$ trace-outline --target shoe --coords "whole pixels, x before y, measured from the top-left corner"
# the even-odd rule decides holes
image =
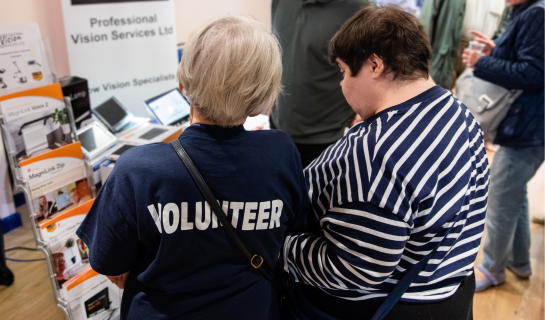
[[[492,286],[496,286],[501,284],[505,282],[506,278],[506,276],[505,271],[503,271],[494,275],[488,270],[481,265],[480,265],[476,268],[480,271],[486,276],[486,280],[476,281],[476,283],[475,292],[479,292],[483,291],[489,287]]]
[[[521,278],[528,278],[532,273],[531,266],[530,262],[529,262],[522,264],[518,264],[516,265],[512,262],[508,262],[507,267],[509,270],[517,276]]]
[[[7,267],[6,269],[1,271],[0,275],[0,285],[9,286],[14,282],[14,276],[12,272]]]

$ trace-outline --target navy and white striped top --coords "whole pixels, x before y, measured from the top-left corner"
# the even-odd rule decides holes
[[[450,92],[436,86],[406,102],[378,113],[350,129],[346,136],[327,149],[304,170],[313,211],[323,230],[323,235],[304,234],[288,237],[284,245],[285,268],[295,275],[297,281],[320,288],[331,295],[350,300],[360,300],[385,297],[409,268],[433,250],[443,239],[449,228],[453,228],[447,238],[403,296],[403,301],[419,301],[442,300],[452,295],[467,276],[471,275],[483,232],[487,202],[489,179],[489,168],[481,128],[467,109]]]

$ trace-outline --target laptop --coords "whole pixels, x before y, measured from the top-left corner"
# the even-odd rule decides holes
[[[149,111],[161,125],[178,127],[189,121],[190,105],[183,96],[178,88],[176,88],[145,101],[146,106]]]
[[[81,142],[82,148],[89,156],[91,160],[113,146],[117,143],[117,138],[100,125],[98,123],[94,123],[78,130],[77,133],[78,138]]]
[[[112,97],[96,107],[92,108],[92,112],[112,133],[117,133],[129,128],[135,123],[131,122],[133,115],[114,97]]]

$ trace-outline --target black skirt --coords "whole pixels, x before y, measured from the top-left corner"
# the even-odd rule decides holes
[[[399,301],[393,308],[384,320],[429,320],[433,319],[450,320],[473,320],[473,298],[475,290],[475,273],[465,279],[453,296],[443,301],[418,303]],[[317,288],[305,285],[301,285],[302,290],[309,301],[318,309],[330,315],[342,320],[359,320],[370,319],[385,299],[373,299],[362,301],[350,301],[330,296]]]

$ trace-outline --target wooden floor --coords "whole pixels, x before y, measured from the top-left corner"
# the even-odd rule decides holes
[[[475,293],[474,300],[474,320],[540,320],[544,319],[544,238],[544,227],[531,222],[531,262],[533,275],[528,279],[520,279],[508,270],[506,283],[491,289],[479,293]],[[481,243],[481,249],[478,254],[476,261],[476,266],[481,263],[483,256],[482,247],[486,234],[486,232]]]
[[[14,274],[15,278],[14,282],[10,287],[0,286],[0,319],[5,320],[27,320],[42,319],[47,320],[66,319],[64,312],[57,308],[53,296],[52,290],[48,276],[48,269],[45,261],[29,262],[17,262],[7,261],[8,266]],[[5,245],[6,249],[18,246],[31,247],[36,247],[26,212],[22,213],[23,209],[18,211],[22,214],[23,226],[11,231],[4,235]],[[44,254],[36,251],[30,251],[16,250],[5,253],[7,257],[17,259],[35,259],[44,258]]]
[[[533,275],[528,279],[520,279],[507,270],[507,283],[481,293],[476,293],[474,299],[474,319],[479,320],[539,320],[544,319],[544,226],[531,223],[532,246],[531,251],[531,260]],[[54,320],[59,319],[65,319],[64,313],[56,307],[47,273],[47,267],[45,261],[31,262],[16,262],[8,261],[8,265],[15,275],[15,283],[9,287],[0,286],[0,319],[6,320],[15,319],[31,320],[38,319]],[[18,246],[35,247],[34,241],[26,214],[22,212],[24,226],[5,234],[6,249]],[[11,251],[6,254],[9,258],[22,259],[30,259],[43,258],[43,254],[39,252],[25,251]],[[482,246],[475,263],[480,264],[482,257]]]

